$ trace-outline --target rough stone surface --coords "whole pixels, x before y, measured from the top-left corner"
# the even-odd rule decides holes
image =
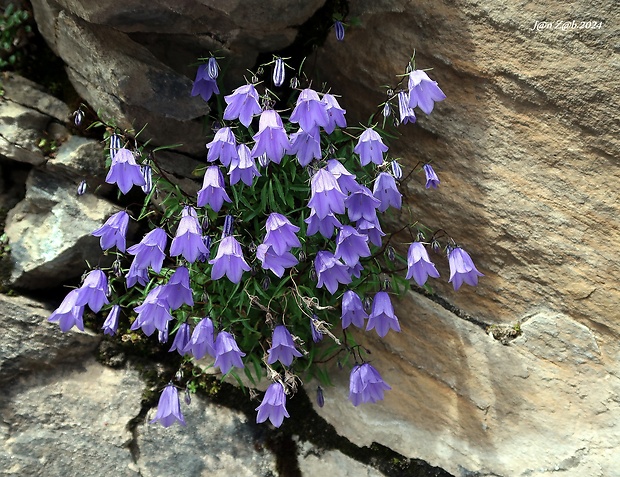
[[[332,450],[328,451],[319,450],[307,442],[298,442],[299,463],[300,471],[303,476],[336,475],[340,477],[384,477],[384,474],[369,466],[360,463],[354,460],[340,452]]]
[[[99,239],[90,235],[92,231],[100,227],[111,214],[117,211],[112,204],[91,194],[76,196],[77,182],[53,176],[35,168],[30,174],[27,183],[26,197],[8,213],[5,230],[11,245],[11,258],[13,265],[11,283],[17,287],[40,288],[49,287],[51,282],[57,284],[60,277],[64,280],[80,276],[85,268],[86,261],[96,265],[100,257]]]

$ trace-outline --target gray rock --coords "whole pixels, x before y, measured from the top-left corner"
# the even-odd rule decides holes
[[[384,477],[384,474],[371,467],[354,460],[337,450],[321,450],[307,442],[298,442],[299,464],[302,476],[307,476],[332,475],[340,477]]]

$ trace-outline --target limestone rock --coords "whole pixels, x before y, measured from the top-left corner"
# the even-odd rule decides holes
[[[322,451],[315,448],[309,443],[300,441],[299,446],[299,466],[303,476],[334,475],[341,477],[384,477],[382,473],[369,466],[360,463],[343,454],[339,451],[332,450],[328,451]]]

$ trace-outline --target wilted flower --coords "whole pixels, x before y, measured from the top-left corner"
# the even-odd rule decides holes
[[[229,333],[225,331],[221,331],[218,335],[215,342],[215,361],[214,365],[220,367],[221,372],[224,374],[228,373],[233,366],[239,368],[245,368],[241,359],[245,354],[239,348],[233,336]]]
[[[181,425],[185,426],[186,424],[180,409],[180,403],[177,388],[170,382],[164,389],[160,397],[156,414],[154,419],[149,422],[152,423],[159,422],[166,428],[178,421]]]
[[[76,306],[81,306],[88,305],[91,310],[96,313],[100,311],[104,304],[108,304],[109,302],[106,296],[108,284],[107,277],[103,271],[98,269],[90,271],[79,290],[79,297],[76,302]]]
[[[286,268],[292,267],[298,264],[297,258],[289,252],[285,252],[280,255],[277,254],[271,245],[263,243],[257,247],[256,256],[260,261],[263,269],[269,269],[276,275],[281,278],[283,275]]]
[[[161,297],[166,299],[172,310],[176,310],[184,304],[191,306],[194,305],[190,283],[189,271],[186,267],[180,266],[175,271],[170,278],[168,282],[164,287]]]
[[[271,365],[278,361],[279,361],[285,366],[290,366],[294,357],[301,357],[302,355],[296,348],[292,336],[284,325],[279,325],[274,329],[272,337],[272,345],[268,352],[268,358],[267,363]]]
[[[48,319],[51,322],[58,322],[61,332],[67,332],[75,325],[80,331],[84,331],[83,316],[84,306],[80,306],[76,304],[77,301],[80,297],[80,293],[79,289],[74,289],[68,293],[59,307],[52,313]]]
[[[347,284],[351,282],[351,277],[348,272],[348,267],[338,260],[331,252],[323,251],[317,252],[314,264],[318,279],[317,288],[321,288],[324,284],[331,294],[334,294],[338,287],[338,283]]]
[[[186,323],[182,323],[177,330],[174,340],[169,352],[177,351],[182,357],[189,352],[186,349],[190,339],[190,326]]]
[[[358,233],[352,226],[344,225],[340,230],[337,237],[336,243],[335,258],[343,260],[345,264],[351,267],[355,266],[359,261],[360,257],[367,257],[371,255],[367,242],[368,242],[368,237],[364,234]]]
[[[87,188],[87,184],[86,180],[82,180],[78,186],[76,193],[79,196],[83,195],[86,192]]]
[[[207,71],[210,78],[214,80],[217,79],[219,72],[219,66],[215,57],[210,57],[207,64]]]
[[[286,409],[286,397],[283,385],[277,381],[269,386],[266,391],[262,403],[254,410],[258,411],[257,418],[257,423],[261,423],[269,419],[272,424],[276,427],[280,427],[283,421],[284,417],[290,417]]]
[[[151,232],[147,233],[139,243],[128,248],[127,252],[132,255],[135,255],[135,268],[146,269],[150,266],[156,273],[160,273],[165,255],[165,250],[167,243],[167,236],[165,231],[160,228],[154,228]]]
[[[318,319],[315,314],[310,320],[310,325],[312,338],[315,343],[322,341],[323,337],[323,333],[319,330],[315,324],[316,323],[318,323]]]
[[[273,76],[273,80],[274,86],[279,87],[284,83],[285,77],[285,67],[284,62],[282,58],[276,58],[274,63]]]
[[[272,246],[275,253],[279,255],[289,251],[293,247],[300,247],[301,244],[296,234],[301,229],[293,224],[283,215],[278,213],[271,213],[266,220],[266,235],[263,243]]]
[[[399,111],[401,124],[414,123],[416,122],[416,117],[414,111],[414,109],[409,107],[409,96],[407,92],[403,91],[398,93]]]
[[[319,130],[320,129],[316,128],[308,133],[302,129],[291,135],[291,145],[288,153],[292,155],[295,154],[301,166],[305,167],[314,159],[321,159],[321,152]]]
[[[352,324],[360,328],[364,328],[364,322],[368,317],[361,300],[358,294],[351,290],[349,290],[344,293],[342,300],[342,312],[341,316],[342,324],[342,328],[345,329]]]
[[[368,363],[354,366],[350,375],[350,391],[349,398],[355,407],[362,403],[371,402],[373,403],[384,398],[384,391],[392,388],[385,383],[376,369]]]
[[[383,153],[387,151],[388,147],[383,143],[379,134],[371,128],[367,128],[361,135],[353,151],[360,156],[361,165],[364,166],[372,162],[378,165],[383,164]]]
[[[346,196],[341,190],[335,177],[326,168],[322,168],[314,174],[311,180],[311,196],[308,205],[315,213],[319,219],[324,219],[328,214],[343,213],[345,212],[344,200]]]
[[[143,186],[146,184],[140,167],[136,162],[133,153],[129,150],[125,148],[120,148],[113,157],[110,169],[106,177],[105,182],[112,184],[116,184],[123,194],[129,192],[133,185]]]
[[[410,73],[408,82],[409,92],[409,108],[414,108],[417,106],[428,115],[432,112],[434,106],[434,102],[443,101],[446,97],[435,81],[431,80],[425,72],[421,70],[415,70]]]
[[[220,243],[218,249],[215,259],[209,261],[209,264],[213,265],[211,273],[211,278],[215,280],[222,278],[225,274],[230,281],[234,283],[239,283],[241,279],[243,271],[250,271],[250,267],[246,262],[243,256],[240,244],[233,236],[223,238]]]
[[[191,93],[191,96],[195,96],[200,95],[204,101],[208,101],[213,94],[219,94],[219,89],[216,80],[209,75],[209,64],[199,65]]]
[[[108,218],[104,225],[91,233],[92,236],[100,237],[100,245],[103,251],[115,246],[121,252],[125,252],[126,248],[126,234],[129,220],[129,216],[125,211],[121,211]]]
[[[103,324],[102,328],[105,334],[112,336],[116,334],[118,327],[120,309],[120,305],[113,305],[106,319]]]
[[[261,175],[256,166],[255,160],[251,157],[251,152],[245,144],[240,144],[237,149],[238,157],[238,161],[232,160],[228,174],[230,177],[230,184],[232,185],[236,184],[240,180],[248,186],[252,185],[254,177],[260,177]]]
[[[214,329],[212,320],[208,317],[204,317],[195,327],[190,340],[184,350],[185,353],[190,353],[197,359],[202,359],[207,353],[213,357],[216,355],[214,347]]]
[[[430,164],[425,164],[423,167],[426,177],[426,189],[431,188],[429,187],[437,188],[440,182],[439,178]]]
[[[149,293],[142,304],[133,309],[139,314],[130,329],[134,331],[141,327],[144,333],[149,336],[153,333],[155,329],[162,331],[166,329],[169,321],[173,319],[170,313],[170,307],[167,301],[161,295],[164,290],[164,286],[155,286]]]
[[[373,195],[381,202],[378,208],[382,213],[390,206],[400,209],[402,204],[402,195],[399,191],[395,181],[394,177],[387,173],[383,172],[376,177],[373,189]]]
[[[182,255],[188,262],[193,263],[202,254],[207,254],[208,251],[205,246],[202,239],[202,234],[195,210],[187,205],[183,210],[181,219],[177,229],[176,234],[172,241],[170,252],[171,257]]]
[[[440,275],[431,261],[423,244],[419,242],[413,242],[409,248],[407,256],[408,267],[406,279],[414,278],[415,282],[421,287],[423,287],[429,276],[436,278]]]
[[[485,276],[477,270],[470,256],[466,251],[459,247],[454,247],[449,252],[449,257],[450,276],[449,283],[453,283],[454,290],[458,290],[464,281],[471,286],[476,286],[478,283],[478,276]]]
[[[235,89],[231,95],[224,96],[227,106],[224,112],[223,119],[228,120],[238,119],[245,127],[249,127],[252,121],[254,115],[261,113],[261,108],[259,102],[259,97],[252,83]]]
[[[279,115],[275,110],[270,109],[262,112],[259,122],[259,132],[253,136],[255,143],[252,153],[252,157],[258,157],[264,154],[272,161],[279,164],[282,158],[289,150],[290,144],[281,119]]]
[[[336,39],[339,41],[343,41],[344,40],[345,32],[344,26],[342,22],[337,20],[334,23],[334,27]]]
[[[325,128],[329,123],[329,119],[327,111],[327,106],[319,97],[317,92],[308,88],[301,91],[298,97],[296,105],[289,119],[290,123],[298,123],[302,130],[311,133],[319,126]]]
[[[230,127],[222,127],[216,132],[213,140],[205,146],[208,150],[207,159],[210,162],[214,162],[219,158],[220,162],[225,166],[228,167],[234,159],[238,159],[236,139]]]
[[[372,307],[366,329],[366,331],[375,329],[378,335],[383,338],[386,335],[390,328],[400,333],[400,327],[398,319],[395,314],[391,301],[387,292],[383,291],[379,291],[375,296],[372,303]]]
[[[198,192],[197,206],[202,207],[208,204],[215,212],[219,212],[224,202],[231,202],[231,200],[224,188],[224,178],[218,166],[211,166],[206,169],[203,181],[203,187]]]
[[[334,130],[336,125],[342,128],[345,128],[347,124],[344,116],[347,111],[341,108],[337,100],[333,95],[327,93],[322,97],[322,102],[326,105],[326,109],[328,116],[328,124],[324,127],[326,134],[331,134]]]

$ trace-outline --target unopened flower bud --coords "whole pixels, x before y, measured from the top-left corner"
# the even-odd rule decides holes
[[[211,128],[212,132],[216,133],[218,130],[222,128],[222,122],[221,124],[218,120],[212,122]]]
[[[119,261],[118,259],[114,261],[112,265],[112,271],[114,275],[118,278],[122,276],[121,266],[120,259]]]
[[[207,215],[205,215],[202,220],[201,223],[201,227],[203,231],[207,231],[209,227],[210,224],[209,219]]]
[[[78,109],[78,110],[74,112],[74,123],[76,126],[80,126],[81,125],[84,118],[84,112],[80,109]]]
[[[251,80],[251,81],[253,84],[257,84],[259,81],[259,79],[256,74],[252,75]]]
[[[431,243],[431,247],[435,253],[438,253],[440,251],[441,247],[438,241],[434,239],[433,239]]]
[[[209,299],[209,296],[207,292],[206,291],[202,291],[204,292],[201,295],[201,302],[203,303],[207,303]]]
[[[262,76],[264,74],[264,70],[263,66],[261,66],[257,69],[256,74],[258,76]]]
[[[314,268],[313,267],[310,271],[310,278],[313,282],[317,280],[317,276],[316,272]]]
[[[262,167],[267,167],[267,166],[269,163],[269,159],[266,154],[262,154],[258,159],[259,163]]]
[[[388,258],[390,261],[394,261],[395,259],[395,251],[394,249],[391,245],[386,248],[386,254]]]
[[[233,234],[233,224],[234,218],[230,215],[226,215],[225,218],[222,237],[223,238],[230,236]]]
[[[323,388],[322,390],[321,386],[317,386],[317,392],[316,397],[318,406],[321,408],[324,406],[324,401]]]
[[[290,85],[291,89],[297,89],[299,86],[299,81],[297,77],[292,77],[290,81]]]
[[[337,41],[342,41],[344,40],[345,32],[344,26],[341,21],[336,20],[334,24],[334,28]]]
[[[211,237],[208,235],[206,235],[202,237],[203,244],[204,244],[207,251],[206,251],[205,255],[208,256],[210,255],[210,248],[212,241]]]
[[[109,298],[112,296],[113,290],[111,285],[108,281],[108,283],[106,291],[106,297]]]
[[[180,368],[176,373],[175,376],[175,380],[177,381],[181,381],[183,378],[183,372]]]
[[[263,290],[266,291],[269,289],[271,282],[270,278],[267,275],[263,280],[261,285]]]
[[[110,140],[109,148],[110,158],[113,158],[116,154],[118,150],[122,148],[122,143],[121,136],[115,133],[110,136],[109,140]]]
[[[383,113],[383,117],[386,118],[390,116],[391,114],[391,107],[389,102],[386,102],[384,105],[382,115]]]
[[[143,191],[145,194],[149,194],[151,192],[152,188],[152,167],[148,165],[143,165],[145,166],[141,166],[141,172],[143,177],[145,181],[145,185],[141,187]]]
[[[400,165],[397,161],[393,161],[392,160],[391,165],[392,174],[396,180],[400,180],[402,177],[402,169]]]
[[[191,394],[189,388],[186,388],[185,393],[184,400],[186,405],[190,405],[191,403]]]
[[[219,72],[219,66],[215,57],[211,57],[208,61],[207,70],[209,77],[214,80],[217,79]]]
[[[158,336],[159,342],[162,344],[166,343],[168,340],[168,327],[167,324],[165,328],[162,332],[162,330],[159,331]]]
[[[86,180],[82,180],[78,186],[77,191],[77,195],[80,196],[84,194],[86,192],[87,188],[87,184]]]
[[[285,77],[285,68],[284,63],[282,58],[277,58],[275,61],[273,73],[273,82],[276,87],[280,87],[284,83]]]
[[[391,286],[391,283],[389,279],[385,279],[383,282],[383,287],[382,285],[383,290],[389,290]]]
[[[305,252],[302,250],[300,250],[298,254],[298,258],[299,262],[303,262],[305,261],[307,257]]]
[[[370,297],[369,296],[365,296],[363,303],[364,309],[367,312],[365,313],[370,313],[371,311],[372,305],[372,301]]]

